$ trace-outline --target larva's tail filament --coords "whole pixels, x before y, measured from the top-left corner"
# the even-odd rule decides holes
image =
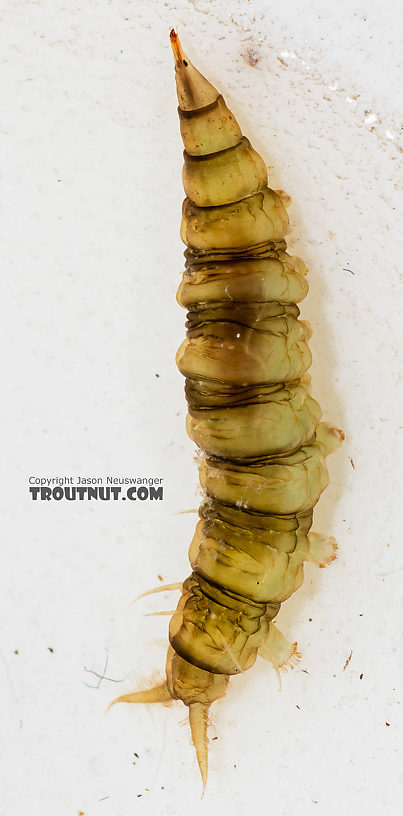
[[[203,785],[203,796],[206,788],[208,772],[208,759],[207,736],[208,713],[209,705],[198,702],[189,704],[189,720],[193,744],[195,748]]]
[[[168,690],[166,681],[152,688],[126,694],[118,697],[111,702],[107,710],[108,710],[115,704],[120,702],[137,703],[144,703],[148,704],[158,702],[164,703],[173,700]]]

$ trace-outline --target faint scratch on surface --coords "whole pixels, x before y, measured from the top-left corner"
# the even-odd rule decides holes
[[[353,652],[351,650],[349,655],[347,659],[343,668],[343,671],[345,671],[351,660]]]
[[[151,797],[153,794],[155,789],[155,785],[161,765],[165,751],[166,745],[166,739],[167,721],[168,720],[164,719],[163,734],[162,741],[162,745],[157,765],[151,785],[150,789]]]
[[[402,566],[395,569],[393,569],[383,573],[377,573],[377,576],[380,577],[387,577],[398,573],[402,571],[403,570],[403,566]]]

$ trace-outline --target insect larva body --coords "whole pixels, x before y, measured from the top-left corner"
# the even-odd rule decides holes
[[[321,420],[320,406],[310,395],[309,325],[300,320],[297,303],[307,294],[304,262],[286,253],[285,236],[289,220],[280,195],[268,187],[265,163],[244,136],[219,92],[196,70],[183,53],[175,31],[171,35],[175,64],[181,133],[185,145],[183,180],[187,197],[183,205],[181,236],[186,246],[186,266],[177,301],[187,309],[187,337],[177,353],[177,365],[186,379],[185,391],[188,403],[187,432],[204,454],[200,467],[200,482],[206,493],[189,553],[192,573],[181,586],[182,594],[170,624],[165,683],[153,689],[122,696],[119,701],[146,702],[180,699],[188,706],[192,737],[205,787],[207,776],[207,715],[210,704],[225,694],[229,677],[251,668],[258,654],[271,661],[277,673],[297,660],[296,644],[289,644],[273,623],[281,604],[302,584],[305,559],[323,566],[335,558],[335,540],[311,532],[312,510],[328,481],[325,457],[341,443],[343,432]]]

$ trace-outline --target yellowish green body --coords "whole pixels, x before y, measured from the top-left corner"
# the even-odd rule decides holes
[[[304,262],[286,253],[285,236],[289,222],[281,195],[268,187],[266,165],[245,137],[218,91],[195,69],[183,53],[176,34],[171,32],[175,63],[181,133],[185,145],[183,179],[186,197],[183,207],[181,235],[186,246],[186,266],[177,301],[188,309],[187,337],[177,353],[177,364],[185,379],[188,404],[187,432],[204,454],[200,467],[200,482],[206,494],[189,552],[192,573],[181,586],[182,594],[170,624],[165,683],[148,691],[126,695],[118,700],[141,702],[180,700],[189,707],[190,723],[204,785],[207,779],[207,714],[210,703],[225,694],[229,676],[250,669],[258,654],[271,661],[276,671],[293,664],[297,657],[296,644],[289,644],[272,622],[284,600],[301,586],[305,559],[323,566],[335,558],[335,540],[311,532],[312,510],[328,482],[325,458],[343,439],[342,431],[321,421],[320,407],[310,394],[309,325],[300,319],[297,304],[307,293]]]

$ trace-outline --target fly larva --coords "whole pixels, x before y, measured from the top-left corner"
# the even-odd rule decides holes
[[[305,559],[324,567],[335,558],[335,539],[310,532],[313,508],[329,481],[324,458],[340,444],[344,433],[330,424],[320,422],[320,407],[310,394],[309,324],[299,320],[298,302],[304,298],[308,289],[303,261],[286,253],[285,237],[288,219],[282,196],[267,186],[267,168],[240,129],[221,94],[198,72],[184,54],[175,31],[170,34],[174,55],[181,135],[185,146],[183,177],[185,192],[181,230],[187,264],[178,293],[178,302],[187,309],[187,337],[177,353],[177,365],[186,379],[185,391],[188,404],[187,432],[204,454],[200,467],[200,482],[206,493],[189,553],[192,574],[180,586],[182,595],[170,623],[165,682],[156,687],[122,696],[113,702],[165,702],[179,699],[188,707],[191,733],[205,790],[207,778],[207,717],[211,703],[225,695],[229,678],[250,668],[258,655],[270,661],[278,674],[298,660],[297,643],[289,643],[273,623],[281,604],[301,586]]]

